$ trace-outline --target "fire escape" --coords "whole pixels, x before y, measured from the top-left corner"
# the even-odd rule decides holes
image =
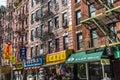
[[[54,15],[51,3],[47,2],[47,0],[43,0],[45,1],[41,0],[40,1],[38,0],[34,0],[37,2],[35,3],[40,2],[41,6],[40,10],[38,12],[35,17],[35,20],[38,21],[39,19],[39,21],[42,25],[41,27],[41,24],[38,30],[38,34],[36,34],[36,38],[39,38],[41,42],[42,45],[43,43],[44,49],[39,52],[41,52],[45,53],[47,46],[46,46],[49,39],[53,38],[53,34],[54,36],[52,29],[53,31],[53,23],[52,21],[52,26],[48,24],[49,21],[48,20],[53,18],[54,16]],[[42,56],[44,55],[39,55]]]
[[[118,42],[119,40],[118,35],[117,37],[118,30],[116,33],[113,31],[109,29],[109,24],[115,23],[115,24],[120,21],[120,15],[119,17],[120,13],[120,6],[116,6],[115,4],[117,4],[120,0],[112,0],[114,1],[110,0],[83,0],[84,3],[88,6],[90,6],[92,3],[94,8],[95,8],[95,12],[97,11],[101,11],[97,13],[93,16],[90,16],[84,13],[84,14],[81,15],[83,16],[81,21],[80,23],[86,26],[86,28],[90,29],[91,28],[97,28],[96,33],[97,31],[98,35],[102,37],[107,36],[110,43]]]

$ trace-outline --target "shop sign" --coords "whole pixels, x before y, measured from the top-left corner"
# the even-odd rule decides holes
[[[24,60],[24,67],[30,67],[39,66],[43,64],[43,59],[41,58],[31,58],[33,59]]]
[[[10,62],[15,62],[16,61],[16,57],[14,56],[10,56]]]
[[[64,62],[66,59],[68,55],[72,53],[72,50],[67,50],[69,51],[64,51],[52,54],[48,54],[46,57],[46,63],[51,63],[60,62]]]
[[[4,59],[10,59],[10,57],[12,50],[11,42],[9,41],[7,41],[4,47]]]
[[[17,62],[19,63],[13,64],[13,70],[18,70],[23,69],[23,62]]]
[[[25,46],[21,46],[20,49],[20,58],[22,59],[26,59],[26,47]]]
[[[114,55],[116,59],[119,58],[120,58],[120,46],[118,46],[114,48],[115,52],[114,50]]]

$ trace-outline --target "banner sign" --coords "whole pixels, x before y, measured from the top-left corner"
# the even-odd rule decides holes
[[[18,70],[23,69],[23,62],[17,62],[19,63],[13,64],[13,70]]]
[[[10,59],[10,56],[12,52],[12,49],[11,42],[6,42],[6,45],[4,47],[4,59]]]
[[[41,58],[31,58],[33,59],[24,60],[24,67],[30,67],[39,66],[43,64],[43,59]]]
[[[20,49],[20,58],[22,59],[26,59],[26,47],[25,46],[21,46]]]
[[[16,57],[15,56],[11,56],[10,58],[10,62],[15,62],[16,61]]]

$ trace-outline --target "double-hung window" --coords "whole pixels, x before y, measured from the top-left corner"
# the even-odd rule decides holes
[[[53,49],[53,45],[52,41],[49,41],[48,44],[48,49],[49,53],[52,53]]]
[[[56,51],[59,51],[59,38],[57,38],[56,40],[55,38],[55,43]]]
[[[89,6],[89,15],[90,17],[94,17],[96,14],[95,10],[96,12],[96,10],[94,6],[95,3],[91,3]]]
[[[52,20],[49,20],[48,23],[48,31],[51,32],[52,32],[52,26],[53,28],[52,24]]]
[[[68,36],[64,36],[63,39],[63,44],[64,50],[68,49]]]
[[[81,15],[81,11],[79,10],[77,11],[76,12],[76,25],[79,25],[80,23]]]
[[[84,49],[83,48],[83,38],[82,33],[78,33],[77,36],[77,46],[78,50]]]
[[[96,27],[95,29],[91,29],[90,34],[91,32],[91,47],[95,47],[98,46],[98,35],[96,31]]]
[[[55,17],[55,28],[58,29],[59,27],[59,17],[57,17],[59,16]]]
[[[31,41],[35,40],[34,39],[34,30],[31,30]]]

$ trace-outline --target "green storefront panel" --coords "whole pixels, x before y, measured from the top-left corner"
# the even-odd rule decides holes
[[[67,59],[66,63],[81,63],[93,61],[97,61],[101,60],[101,59],[103,52],[104,51],[99,51],[101,52],[95,52],[88,54],[85,53],[87,52],[80,52],[73,54]]]

